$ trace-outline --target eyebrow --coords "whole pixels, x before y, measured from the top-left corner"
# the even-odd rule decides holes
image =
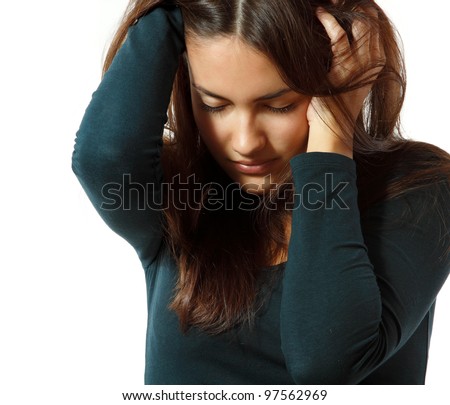
[[[262,101],[274,99],[293,91],[291,88],[284,88],[271,93],[267,94],[256,99],[255,102],[258,101]],[[214,93],[200,86],[193,83],[193,87],[202,93],[213,98],[229,102],[231,101],[220,95]]]

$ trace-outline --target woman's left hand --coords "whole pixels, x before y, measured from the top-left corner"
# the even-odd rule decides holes
[[[321,7],[317,11],[317,16],[330,38],[333,57],[330,70],[328,74],[331,83],[337,87],[345,83],[351,82],[352,76],[357,75],[362,69],[368,71],[357,81],[363,81],[369,78],[373,81],[383,68],[385,61],[384,51],[378,33],[370,31],[370,27],[361,20],[353,21],[352,30],[353,41],[350,42],[348,35],[335,18]],[[342,94],[342,99],[351,116],[352,122],[352,128],[338,123],[332,114],[324,106],[317,97],[313,97],[307,112],[307,118],[310,125],[307,152],[317,151],[338,153],[353,158],[353,148],[345,144],[338,136],[348,137],[353,135],[354,126],[363,106],[364,101],[370,92],[372,84],[364,86]],[[373,9],[364,11],[376,16],[377,12]],[[352,133],[342,134],[342,127],[346,129]],[[375,66],[369,70],[369,66]]]

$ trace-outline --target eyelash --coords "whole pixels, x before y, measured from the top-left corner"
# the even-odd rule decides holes
[[[266,106],[266,108],[270,111],[274,113],[283,114],[287,113],[293,110],[295,106],[295,104],[292,104],[285,107],[279,108],[275,108],[270,106]]]
[[[200,103],[200,105],[201,109],[209,113],[218,113],[222,112],[222,111],[224,107],[212,107],[206,104],[202,103]]]
[[[271,112],[277,114],[285,114],[293,110],[296,104],[292,104],[285,107],[279,108],[277,108],[269,106],[263,106]],[[200,104],[200,108],[209,113],[216,114],[222,113],[226,106],[216,107],[212,107],[206,104],[202,103]]]

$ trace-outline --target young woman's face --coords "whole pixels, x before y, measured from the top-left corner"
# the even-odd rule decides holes
[[[273,184],[277,183],[292,157],[306,151],[309,126],[305,115],[311,98],[291,90],[282,80],[275,66],[269,59],[236,38],[218,37],[211,39],[201,39],[187,36],[186,40],[194,117],[202,138],[214,158],[233,181],[238,182],[246,191],[261,192],[268,184],[268,180]]]

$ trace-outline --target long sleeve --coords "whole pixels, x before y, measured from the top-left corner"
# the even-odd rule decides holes
[[[177,8],[168,6],[157,8],[139,19],[137,23],[129,28],[126,39],[103,78],[86,111],[77,134],[72,160],[72,168],[96,210],[111,229],[124,238],[135,248],[144,266],[148,266],[156,255],[161,243],[161,194],[162,172],[160,157],[162,138],[173,81],[178,66],[179,56],[184,49],[184,38],[181,11]]]
[[[443,219],[450,219],[448,185],[441,185],[444,198],[435,208],[432,204],[437,195],[426,191],[414,191],[403,197],[377,204],[366,214],[363,228],[357,203],[356,165],[353,160],[339,154],[315,152],[296,156],[291,161],[297,201],[293,216],[292,230],[281,301],[281,335],[282,349],[289,372],[297,384],[350,384],[357,383],[394,355],[407,341],[427,314],[449,273],[449,258],[447,254],[450,244],[449,230],[444,228]],[[408,220],[402,220],[401,215],[407,210],[412,215]],[[426,213],[422,212],[424,206],[428,208]]]

